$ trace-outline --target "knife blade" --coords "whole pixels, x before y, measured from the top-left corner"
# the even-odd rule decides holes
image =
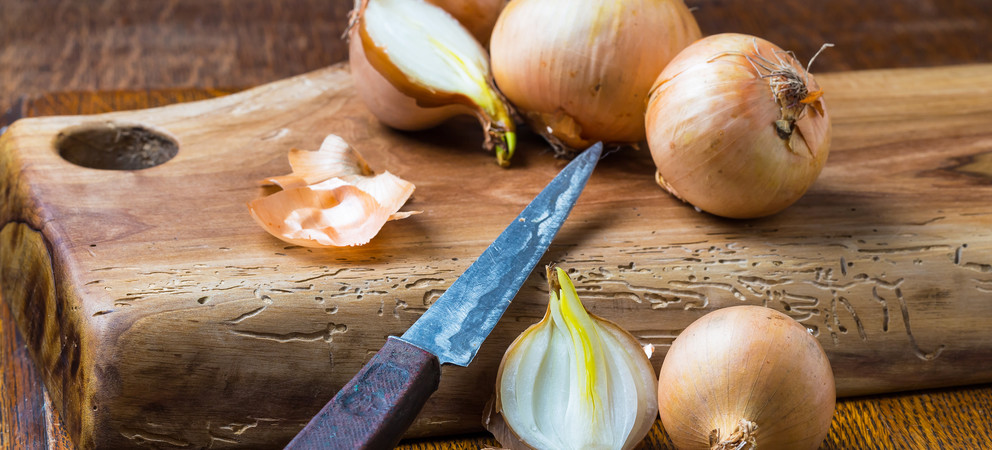
[[[597,143],[583,152],[565,167],[509,225],[483,253],[400,338],[390,336],[385,344],[349,383],[337,393],[288,445],[287,449],[339,448],[389,448],[395,445],[439,384],[441,364],[468,365],[549,246],[577,200],[602,153],[602,143]]]

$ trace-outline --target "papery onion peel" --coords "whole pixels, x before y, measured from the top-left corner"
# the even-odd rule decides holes
[[[307,247],[333,247],[363,245],[371,240],[387,221],[405,218],[418,212],[397,212],[414,192],[414,185],[386,171],[378,174],[374,173],[359,153],[338,136],[329,134],[317,151],[291,149],[289,156],[292,174],[267,178],[260,183],[279,185],[283,190],[249,202],[248,207],[253,218],[269,233],[286,242]]]

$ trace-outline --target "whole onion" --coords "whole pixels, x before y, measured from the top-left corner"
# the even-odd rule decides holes
[[[648,143],[656,166],[659,184],[675,196],[707,212],[731,218],[754,218],[776,213],[797,201],[815,181],[826,162],[831,140],[831,125],[826,105],[816,80],[791,54],[765,40],[753,36],[727,33],[707,37],[684,49],[659,75],[652,90],[645,119]]]
[[[735,306],[714,311],[697,320],[681,332],[666,355],[659,375],[658,396],[660,417],[675,446],[681,449],[816,449],[823,441],[829,429],[836,401],[834,377],[827,357],[816,339],[797,321],[775,310],[759,306]]]
[[[645,133],[643,121],[647,97],[652,83],[668,62],[682,49],[701,36],[698,24],[682,0],[643,0],[621,1],[584,0],[513,0],[504,8],[497,21],[490,43],[493,76],[499,89],[518,109],[534,130],[541,134],[560,150],[584,148],[597,141],[612,143],[637,143],[643,141]]]

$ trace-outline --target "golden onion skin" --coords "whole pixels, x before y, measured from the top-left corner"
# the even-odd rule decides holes
[[[490,43],[493,75],[498,87],[537,132],[572,149],[584,148],[596,141],[611,143],[639,143],[645,139],[644,118],[647,96],[653,82],[668,62],[682,49],[701,36],[698,24],[682,0],[644,0],[622,1],[578,0],[513,0],[505,8],[497,21]]]
[[[752,218],[771,215],[784,209],[801,198],[820,174],[829,153],[831,130],[829,114],[822,96],[807,106],[789,138],[784,140],[775,124],[782,116],[782,109],[772,92],[771,77],[761,78],[754,64],[740,54],[755,55],[756,49],[766,58],[780,57],[805,78],[806,89],[812,93],[820,90],[815,78],[774,44],[756,37],[739,34],[720,34],[705,38],[688,47],[673,60],[659,76],[652,90],[645,119],[648,144],[656,166],[660,184],[675,196],[709,213],[730,218]]]
[[[834,377],[828,360],[818,341],[797,321],[771,308],[748,305],[720,309],[703,316],[681,332],[666,355],[659,374],[659,410],[662,423],[678,449],[712,449],[711,435],[718,442],[729,437],[743,418],[758,426],[751,436],[758,449],[818,449],[829,429],[836,401]],[[742,449],[756,448],[743,445]]]

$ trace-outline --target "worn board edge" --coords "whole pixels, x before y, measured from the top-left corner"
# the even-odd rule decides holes
[[[964,72],[964,75],[975,75],[970,69],[966,68],[962,68],[953,70],[960,70]],[[882,77],[888,77],[892,75],[887,71],[883,71],[876,74]],[[225,98],[230,99],[240,94],[236,94]],[[935,73],[934,76],[945,76],[943,73],[939,75]],[[113,115],[108,115],[107,118],[113,118]],[[825,80],[830,78],[828,76],[824,76]],[[93,117],[86,117],[87,121]],[[252,93],[252,91],[249,91],[244,94]],[[170,108],[169,106],[164,108]],[[148,111],[154,111],[153,109]],[[43,118],[39,120],[44,120]],[[125,116],[128,114],[124,114]]]

